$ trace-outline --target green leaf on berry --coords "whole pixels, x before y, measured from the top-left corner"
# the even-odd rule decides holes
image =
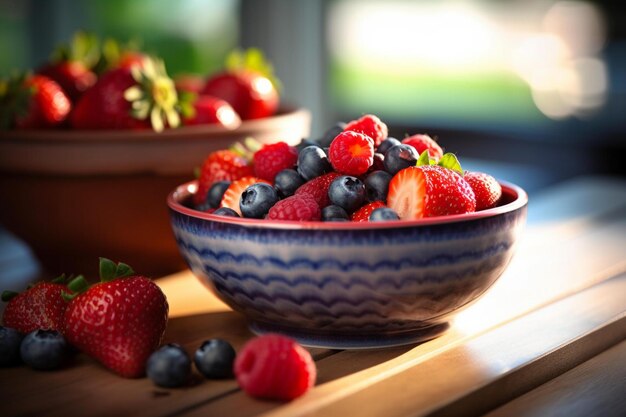
[[[6,290],[4,291],[3,291],[1,295],[1,299],[3,302],[7,302],[9,301],[13,298],[18,295],[18,293],[13,291]]]
[[[116,264],[116,263],[109,259],[101,257],[99,266],[100,278],[102,282],[108,282],[113,280],[119,278],[130,276],[135,273],[133,269],[128,265],[121,262]]]
[[[424,151],[419,157],[417,161],[416,166],[436,165],[436,160],[432,158],[430,158],[429,153],[428,151]]]
[[[71,292],[62,291],[61,295],[64,300],[68,302],[70,301],[80,294],[88,290],[90,286],[86,279],[85,279],[83,275],[78,275],[77,277],[71,280],[68,284],[68,288]]]
[[[464,172],[455,154],[451,153],[445,153],[439,161],[437,165],[453,170],[457,172],[462,175],[464,175]]]

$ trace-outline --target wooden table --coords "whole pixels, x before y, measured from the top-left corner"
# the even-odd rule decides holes
[[[300,399],[287,403],[257,400],[244,395],[234,380],[209,381],[196,376],[190,386],[174,390],[155,387],[148,379],[128,380],[116,376],[82,355],[74,366],[57,372],[36,372],[23,367],[0,370],[0,416],[36,415],[145,416],[449,416],[626,416],[626,182],[601,178],[583,178],[562,184],[530,199],[528,227],[509,269],[481,300],[460,314],[447,334],[426,343],[390,349],[357,351],[310,349],[319,370],[315,388]],[[229,340],[237,349],[252,336],[244,320],[204,289],[187,271],[158,280],[170,303],[171,315],[166,340],[179,342],[191,352],[205,339],[217,337]]]

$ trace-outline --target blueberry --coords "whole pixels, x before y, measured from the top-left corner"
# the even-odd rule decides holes
[[[387,150],[385,154],[384,164],[385,168],[390,174],[394,175],[401,170],[410,166],[415,166],[419,155],[417,151],[411,146],[403,144],[396,145]]]
[[[392,147],[398,145],[402,144],[400,143],[402,142],[397,139],[392,137],[388,137],[380,143],[380,144],[376,150],[376,152],[383,154]]]
[[[399,220],[399,216],[393,209],[386,207],[380,207],[374,210],[373,210],[369,217],[369,221],[388,221]]]
[[[331,171],[332,169],[326,153],[318,146],[307,146],[299,154],[297,171],[307,181],[323,174]]]
[[[226,207],[221,207],[219,208],[213,212],[213,214],[218,215],[232,217],[240,217],[240,216],[237,212],[230,208]]]
[[[305,148],[309,146],[313,146],[320,147],[319,143],[316,141],[311,139],[303,138],[296,146],[297,151],[300,152]]]
[[[366,188],[366,192],[368,200],[372,202],[375,201],[386,201],[388,192],[389,185],[392,175],[384,171],[377,170],[371,173],[365,178],[364,183]]]
[[[20,362],[20,345],[24,337],[16,330],[8,327],[0,326],[0,367],[6,367],[15,365]]]
[[[69,355],[69,347],[63,336],[57,330],[35,330],[24,337],[20,347],[20,354],[22,361],[35,370],[51,370],[61,367],[65,362]]]
[[[264,183],[257,183],[247,187],[241,196],[239,204],[242,215],[247,218],[255,218],[260,219],[265,217],[269,210],[279,199],[277,192],[271,185]]]
[[[322,136],[318,141],[321,147],[329,147],[334,138],[342,132],[346,128],[346,123],[342,122],[337,122],[327,130],[326,130]]]
[[[350,176],[339,176],[330,185],[328,195],[332,203],[341,207],[346,210],[346,212],[351,213],[362,205],[365,200],[366,193],[364,183],[356,177]]]
[[[292,169],[285,169],[277,173],[274,180],[274,185],[280,196],[284,198],[293,195],[297,189],[305,182],[298,172]]]
[[[213,379],[226,378],[232,377],[233,373],[233,365],[236,355],[235,351],[229,343],[220,339],[212,339],[204,342],[196,351],[194,357],[194,362],[199,372],[207,378]]]
[[[206,201],[207,205],[211,208],[219,208],[224,193],[231,183],[230,181],[217,181],[212,185],[207,194]]]
[[[322,208],[322,221],[345,221],[349,220],[349,216],[347,212],[341,207],[336,205],[330,205]]]
[[[168,344],[155,351],[148,359],[146,367],[146,372],[149,378],[153,381],[155,385],[163,387],[178,387],[184,385],[188,380],[191,374],[191,360],[185,350],[180,346],[176,344]]]

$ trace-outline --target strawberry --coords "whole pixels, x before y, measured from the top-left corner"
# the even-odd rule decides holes
[[[267,219],[274,220],[310,221],[319,221],[321,218],[321,211],[316,201],[307,194],[302,194],[304,195],[292,196],[279,201],[268,211]]]
[[[330,162],[335,170],[344,174],[356,176],[363,174],[373,165],[374,148],[372,139],[368,136],[354,131],[345,131],[336,136],[330,145],[329,154]]]
[[[386,124],[384,123],[376,116],[367,114],[356,120],[349,122],[344,129],[344,131],[351,131],[361,133],[369,137],[373,140],[375,149],[379,146],[383,140],[387,138],[388,134],[388,129]]]
[[[474,192],[476,199],[476,211],[482,210],[494,207],[502,196],[502,188],[495,178],[485,173],[475,172],[466,172],[464,178],[469,184]]]
[[[84,92],[95,84],[97,80],[96,74],[89,69],[85,64],[79,61],[61,61],[54,63],[50,63],[38,70],[39,74],[44,75],[56,81],[63,89],[74,104]]]
[[[295,195],[309,195],[316,201],[321,209],[322,209],[330,204],[330,200],[328,195],[328,191],[332,182],[338,177],[342,175],[337,172],[330,172],[310,180],[304,184],[295,191]]]
[[[178,92],[188,92],[192,93],[199,94],[203,88],[205,83],[204,77],[196,74],[189,74],[179,74],[174,77],[175,86]]]
[[[371,214],[376,208],[387,207],[383,201],[375,201],[364,205],[353,213],[350,219],[355,222],[364,222],[368,221]]]
[[[237,381],[241,388],[249,395],[255,397],[282,400],[291,400],[304,394],[314,386],[317,373],[315,364],[309,352],[293,340],[284,336],[276,334],[267,334],[251,340],[246,343],[236,358],[234,368]]]
[[[67,307],[67,303],[62,296],[62,291],[68,291],[68,287],[63,282],[65,277],[60,277],[52,282],[41,282],[36,284],[25,291],[19,294],[7,291],[3,292],[2,297],[2,301],[8,301],[3,316],[3,322],[5,326],[13,328],[22,333],[26,334],[38,329],[62,331],[63,327],[64,314]]]
[[[198,95],[192,103],[193,109],[190,116],[183,118],[183,125],[190,125],[218,124],[229,129],[235,129],[241,124],[241,120],[239,116],[227,102],[221,99],[207,95]]]
[[[0,129],[13,127],[21,129],[31,129],[56,127],[63,123],[70,113],[72,105],[69,99],[57,82],[42,75],[30,75],[22,74],[8,80],[0,80]]]
[[[148,278],[136,274],[127,264],[116,264],[109,260],[101,258],[100,265],[100,274],[101,282],[88,287],[82,277],[71,282],[69,286],[77,291],[66,310],[64,335],[68,342],[121,376],[130,378],[142,376],[145,372],[146,361],[151,354],[160,344],[166,327],[168,312],[168,304],[165,296],[157,285]]]
[[[248,176],[239,179],[232,182],[226,190],[223,196],[219,207],[227,207],[233,210],[242,216],[240,205],[241,195],[249,186],[260,182],[269,184],[269,182],[259,178]]]
[[[215,181],[234,181],[247,176],[253,176],[253,170],[246,159],[231,150],[220,150],[210,153],[203,163],[198,180],[198,188],[193,197],[193,202],[195,206],[200,206],[205,202],[207,193]]]
[[[96,36],[80,31],[75,34],[70,42],[59,47],[54,51],[49,62],[39,69],[37,73],[47,76],[57,82],[63,89],[74,104],[84,92],[95,84],[97,80],[97,75],[90,69],[96,62],[100,55],[98,41]]]
[[[228,56],[226,62],[226,70],[216,74],[208,79],[201,93],[218,97],[230,103],[239,116],[244,120],[261,118],[271,116],[276,112],[279,102],[279,96],[277,88],[278,81],[273,77],[271,65],[266,62],[261,52],[256,49],[250,49],[244,52],[236,51]]]
[[[276,142],[278,143],[264,145],[254,154],[253,163],[255,175],[260,178],[273,182],[276,174],[284,169],[293,168],[298,159],[298,152],[296,148],[291,146],[284,142]]]
[[[91,89],[86,92],[77,103],[71,119],[72,127],[79,129],[147,129],[151,128],[158,132],[163,130],[165,126],[176,127],[180,124],[180,117],[178,111],[178,97],[172,80],[167,76],[163,63],[147,60],[143,67],[119,68],[106,72]]]
[[[441,166],[433,165],[406,168],[398,172],[390,181],[387,201],[389,207],[398,213],[401,219],[406,220],[437,216],[468,213],[475,211],[476,203],[474,193],[468,183],[457,172]]]
[[[428,150],[429,156],[437,161],[443,156],[443,151],[441,147],[428,135],[424,134],[418,134],[405,138],[401,143],[409,145],[416,149],[420,156],[424,151]]]

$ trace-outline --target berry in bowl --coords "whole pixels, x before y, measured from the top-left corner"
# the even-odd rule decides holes
[[[180,251],[195,275],[229,306],[245,315],[255,333],[278,332],[294,338],[304,345],[343,349],[395,346],[429,340],[445,331],[454,315],[482,295],[503,273],[512,256],[526,220],[527,195],[519,186],[497,181],[487,174],[464,172],[454,154],[444,154],[439,145],[426,135],[415,135],[400,141],[387,137],[387,127],[375,116],[367,115],[348,124],[335,126],[319,141],[304,141],[300,148],[279,143],[263,146],[248,159],[238,160],[234,170],[232,160],[213,170],[205,169],[199,180],[179,186],[168,198],[172,228]]]

